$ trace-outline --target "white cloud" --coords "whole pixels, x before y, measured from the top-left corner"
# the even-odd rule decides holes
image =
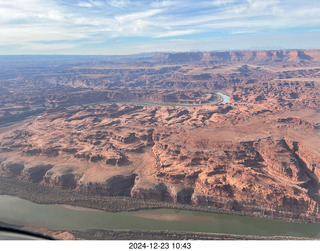
[[[76,47],[76,45],[74,44],[59,44],[61,43],[53,44],[55,43],[51,44],[33,43],[26,43],[22,46],[22,50],[23,49],[30,51],[53,51],[69,49]]]
[[[144,11],[138,12],[134,12],[129,14],[123,15],[115,16],[115,19],[121,23],[129,22],[129,21],[151,17],[162,12],[164,10],[158,9],[153,9],[151,10]]]
[[[8,1],[0,1],[0,14],[1,12],[0,18],[1,22],[13,21],[17,19],[26,19],[28,22],[32,19],[46,19],[54,21],[59,21],[64,19],[64,16],[60,10],[60,7],[55,4],[54,2],[50,1],[30,0],[26,1],[20,0],[12,0]]]
[[[130,3],[130,1],[128,0],[109,0],[108,3],[110,5],[114,7],[118,7],[122,8],[120,7],[125,7],[129,5]]]
[[[222,6],[234,3],[237,1],[235,0],[215,0],[213,1],[209,4],[216,6]]]
[[[159,1],[153,2],[151,3],[151,7],[156,8],[160,8],[174,6],[182,6],[180,5],[184,3],[181,1],[163,0],[165,1]]]
[[[101,7],[105,6],[105,2],[104,1],[94,0],[89,0],[91,4],[97,7]]]
[[[35,26],[31,27],[22,25],[18,27],[0,27],[0,45],[9,45],[7,44],[16,45],[20,45],[22,46],[28,43],[37,41],[38,43],[42,42],[46,43],[49,42],[53,42],[63,40],[68,40],[70,41],[88,38],[88,36],[76,30],[72,31],[71,33],[69,29],[54,28],[49,26]]]
[[[200,31],[192,30],[173,30],[175,31],[170,31],[162,33],[160,33],[160,34],[153,36],[157,38],[170,37],[178,36],[187,35],[199,32]]]
[[[93,5],[91,3],[87,2],[80,2],[78,5],[81,7],[91,8]]]
[[[64,15],[60,12],[56,10],[52,10],[50,11],[45,15],[42,17],[48,19],[55,21],[63,21],[65,19]]]
[[[117,37],[126,39],[128,46],[132,46],[130,38],[141,36],[156,40],[164,40],[169,38],[189,35],[190,38],[201,34],[205,35],[219,33],[227,35],[257,33],[271,33],[289,28],[301,28],[320,27],[320,2],[311,0],[304,0],[302,4],[299,0],[285,1],[271,0],[267,1],[261,0],[200,0],[195,3],[193,0],[166,0],[140,1],[118,0],[80,0],[76,1],[54,0],[0,0],[0,45],[10,44],[26,48],[30,48],[36,44],[31,42],[37,41],[38,50],[49,48],[46,42],[63,41],[68,41],[64,46],[76,45],[76,40],[86,39],[92,43],[101,43]],[[60,44],[55,47],[59,49]],[[44,46],[40,46],[42,41]]]

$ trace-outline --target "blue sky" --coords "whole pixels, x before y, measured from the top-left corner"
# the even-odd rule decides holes
[[[270,49],[320,48],[320,0],[314,0],[203,0],[153,0],[149,1],[117,0],[0,0],[0,54],[107,54],[111,55],[161,51],[201,51],[224,50]]]

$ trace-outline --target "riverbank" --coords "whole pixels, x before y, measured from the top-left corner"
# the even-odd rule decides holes
[[[72,236],[76,239],[93,239],[136,240],[140,239],[151,240],[179,240],[188,239],[211,240],[248,240],[307,239],[319,239],[320,224],[296,224],[253,217],[242,217],[232,213],[224,214],[207,213],[195,207],[177,208],[185,205],[155,202],[113,197],[93,196],[58,190],[33,184],[25,183],[12,179],[0,178],[0,188],[1,194],[11,194],[0,197],[2,208],[1,221],[9,224],[20,225],[27,229],[37,232],[52,234],[52,236]],[[86,209],[91,208],[102,209],[102,207],[112,209],[108,212]],[[27,198],[31,191],[32,195],[26,200],[17,198]],[[63,205],[73,205],[67,207]],[[126,210],[131,206],[131,210]],[[146,208],[150,210],[141,210]],[[29,201],[37,202],[36,204]]]
[[[51,231],[47,229],[42,228],[30,227],[24,227],[5,224],[0,222],[0,226],[4,226],[7,228],[20,229],[27,232],[26,233],[38,234],[41,233],[44,237],[49,238],[60,240],[317,240],[313,238],[298,237],[286,236],[265,236],[243,235],[213,233],[188,232],[178,231],[161,231],[147,230],[149,231],[141,230],[118,230],[96,229],[89,229],[85,231]]]
[[[87,208],[111,212],[136,211],[146,209],[173,209],[204,212],[232,215],[256,217],[286,222],[299,223],[309,223],[309,221],[301,219],[292,219],[276,217],[272,217],[263,215],[246,213],[242,212],[221,210],[211,207],[204,207],[192,205],[173,203],[158,201],[137,199],[129,197],[109,196],[103,196],[80,193],[74,191],[60,190],[32,183],[23,182],[16,178],[6,178],[0,176],[0,195],[9,195],[18,197],[39,204],[56,204]]]
[[[265,236],[243,235],[224,234],[212,233],[186,232],[160,231],[126,230],[114,230],[94,229],[90,229],[85,231],[71,231],[71,233],[76,239],[97,240],[314,240],[310,238],[284,236]]]

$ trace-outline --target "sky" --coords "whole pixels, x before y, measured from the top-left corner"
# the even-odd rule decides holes
[[[286,49],[320,49],[320,0],[188,0],[152,0],[148,1],[120,0],[0,0],[0,55],[38,54],[71,55],[123,55],[147,52],[215,51],[224,50]]]

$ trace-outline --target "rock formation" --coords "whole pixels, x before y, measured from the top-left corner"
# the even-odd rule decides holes
[[[320,134],[320,80],[320,52],[316,50],[293,50],[289,51],[266,51],[157,54],[142,61],[82,67],[68,69],[69,74],[48,74],[21,77],[32,90],[37,89],[39,96],[22,94],[24,87],[14,89],[23,80],[15,78],[0,81],[1,87],[11,93],[1,105],[2,121],[16,123],[0,130],[0,176],[17,177],[22,180],[56,188],[107,196],[130,196],[136,198],[190,204],[275,217],[302,219],[319,222]],[[17,123],[18,117],[38,110],[42,112],[26,121]],[[230,95],[230,102],[223,104],[217,90]],[[15,104],[13,109],[3,103]]]

